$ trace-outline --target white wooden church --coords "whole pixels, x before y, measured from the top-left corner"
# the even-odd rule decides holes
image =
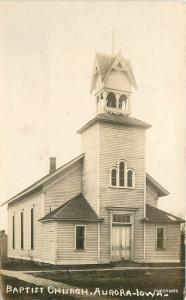
[[[95,91],[95,100],[97,111],[96,116],[81,128],[78,132],[81,136],[82,142],[82,154],[56,170],[56,158],[50,158],[50,170],[48,174],[9,200],[8,205],[9,224],[8,251],[9,257],[19,259],[30,260],[58,265],[107,263],[124,260],[138,262],[180,262],[180,226],[183,220],[158,208],[158,198],[168,196],[168,191],[147,173],[145,169],[145,133],[150,125],[135,118],[131,117],[130,100],[132,87],[137,88],[131,65],[120,53],[114,56],[96,53],[91,85],[91,92]]]

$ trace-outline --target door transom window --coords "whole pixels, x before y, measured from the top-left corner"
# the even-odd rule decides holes
[[[123,223],[121,224],[126,223],[130,223],[131,221],[131,217],[130,215],[122,214],[113,214],[113,218],[112,219],[113,223]]]

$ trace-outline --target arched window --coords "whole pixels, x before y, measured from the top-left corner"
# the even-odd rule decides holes
[[[127,175],[127,186],[129,187],[133,187],[133,182],[134,178],[132,177],[134,177],[133,172],[132,170],[128,170]]]
[[[116,98],[114,94],[115,93],[110,92],[107,97],[106,102],[107,107],[117,108],[116,107]]]
[[[127,166],[127,161],[123,159],[122,159],[118,161],[115,166],[112,167],[109,172],[110,173],[109,186],[112,187],[123,188],[125,189],[130,188],[134,189],[135,187],[135,174],[134,169],[131,168]]]
[[[111,184],[112,186],[116,186],[117,182],[117,170],[116,169],[112,169],[111,174]]]
[[[127,96],[124,94],[120,96],[119,101],[118,107],[119,109],[126,108]],[[124,106],[123,108],[123,104],[125,104]]]
[[[125,182],[125,177],[124,179],[125,175],[124,177],[125,169],[125,165],[123,161],[122,160],[119,164],[119,186],[124,186]]]

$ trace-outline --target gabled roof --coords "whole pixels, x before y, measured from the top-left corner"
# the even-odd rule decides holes
[[[147,173],[146,174],[146,181],[148,185],[148,183],[158,192],[158,196],[161,197],[166,196],[170,193],[163,187],[154,179]]]
[[[63,165],[57,169],[52,173],[50,173],[40,179],[13,197],[6,202],[2,204],[8,203],[8,204],[18,200],[26,196],[28,196],[36,192],[40,191],[43,187],[43,185],[49,183],[54,180],[64,171],[75,163],[79,161],[84,158],[85,154],[83,153],[75,158],[64,165]]]
[[[146,219],[145,217],[142,221],[146,223],[180,223],[185,222],[184,220],[173,215],[160,209],[159,209],[148,204],[146,204]]]
[[[95,60],[95,64],[97,64],[99,73],[102,81],[103,82],[106,77],[109,73],[113,67],[116,60],[120,55],[121,57],[121,53],[119,52],[115,55],[109,55],[96,52]],[[130,60],[126,59],[123,58],[124,63],[125,65],[126,71],[132,84],[135,88],[137,87],[134,75],[132,70],[132,66],[131,65]],[[94,90],[96,81],[96,78],[97,74],[93,74],[91,84],[90,93]]]
[[[67,163],[56,169],[56,171],[50,174],[50,173],[40,179],[7,201],[0,205],[3,205],[7,203],[9,204],[9,205],[15,202],[31,195],[37,192],[42,191],[43,187],[53,182],[59,177],[60,177],[67,168],[74,165],[76,162],[80,161],[84,158],[85,154],[83,153]],[[148,128],[151,125],[149,125],[138,120],[130,117],[119,116],[113,115],[102,114],[97,116],[93,120],[86,124],[83,128],[78,131],[81,132],[86,128],[92,124],[95,120],[96,119],[107,122],[119,123],[123,124],[136,126]],[[164,188],[148,174],[146,172],[146,182],[152,185],[154,189],[158,192],[159,197],[168,195],[170,193]]]
[[[47,222],[45,221],[64,220],[73,220],[77,221],[78,220],[82,221],[97,222],[101,220],[102,219],[99,219],[96,213],[82,194],[79,194],[79,195],[71,199],[64,204],[59,207],[52,212],[48,214],[38,221]]]
[[[112,65],[118,55],[119,54],[115,55],[116,56],[102,54],[97,52],[96,55],[96,62],[97,62],[100,73],[101,78],[103,81],[108,71]]]
[[[101,113],[103,114],[99,114],[85,125],[79,130],[78,129],[77,133],[81,133],[95,122],[97,121],[104,122],[119,124],[146,128],[146,129],[151,127],[152,126],[147,123],[143,122],[135,118],[127,116],[121,115],[112,114],[108,113]]]

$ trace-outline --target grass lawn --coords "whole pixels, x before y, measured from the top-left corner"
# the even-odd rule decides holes
[[[97,287],[101,290],[121,290],[121,289],[133,291],[133,293],[137,289],[141,291],[154,291],[155,289],[159,290],[162,289],[168,291],[164,291],[163,296],[155,296],[154,298],[145,296],[144,297],[140,296],[131,297],[123,296],[117,297],[119,298],[136,300],[134,299],[157,299],[178,300],[183,300],[183,293],[185,278],[184,280],[185,270],[183,269],[156,269],[142,270],[138,270],[122,270],[118,271],[114,270],[110,271],[95,271],[97,270],[89,271],[78,271],[73,272],[69,271],[63,272],[57,270],[53,272],[45,272],[37,273],[36,276],[51,279],[55,281],[62,282],[78,287],[85,288],[93,292],[94,292]]]

